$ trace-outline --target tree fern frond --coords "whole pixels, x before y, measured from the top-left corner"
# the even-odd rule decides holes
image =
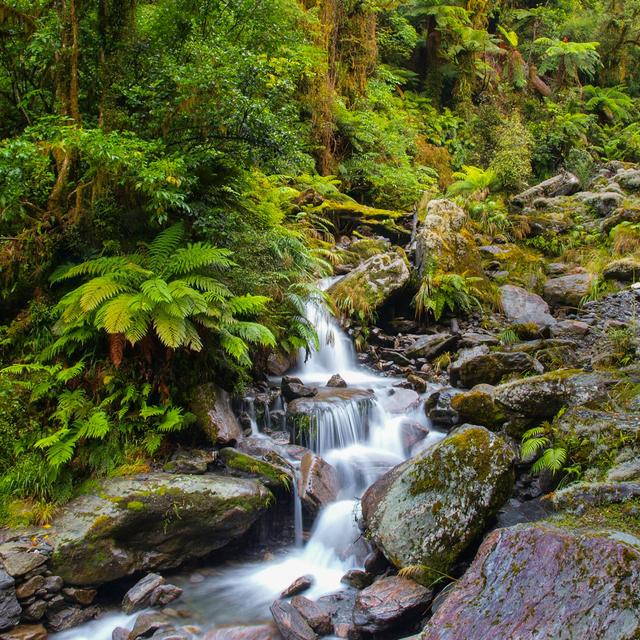
[[[162,231],[150,244],[149,249],[150,264],[153,271],[157,272],[161,271],[165,263],[173,254],[178,248],[184,239],[185,231],[183,223],[180,222]]]
[[[166,346],[174,349],[183,345],[186,333],[184,318],[168,314],[164,311],[159,310],[153,319],[154,329],[161,342]]]
[[[227,326],[227,330],[232,334],[242,338],[245,342],[257,344],[263,346],[276,347],[276,340],[274,335],[268,328],[261,324],[253,322],[235,321]]]
[[[127,291],[128,287],[122,283],[116,282],[110,277],[106,276],[102,276],[93,279],[83,285],[79,288],[80,294],[80,298],[79,305],[81,310],[86,313],[93,311],[103,303],[111,298],[123,292]]]
[[[227,307],[233,315],[254,315],[263,311],[267,303],[271,301],[270,297],[255,295],[250,295],[249,294],[242,296],[235,296],[227,301]]]
[[[205,243],[193,243],[184,248],[178,249],[168,261],[162,272],[170,276],[179,276],[187,274],[206,267],[226,268],[236,265],[230,258],[232,251],[217,248]]]
[[[250,364],[250,360],[248,356],[248,346],[242,338],[235,336],[228,332],[225,331],[221,333],[220,340],[222,346],[226,353],[229,355],[239,363],[248,365]]]
[[[88,438],[103,439],[109,432],[111,428],[111,423],[107,414],[101,410],[97,410],[90,415],[88,419],[80,422],[77,426],[77,438]]]
[[[182,279],[183,282],[192,287],[208,293],[215,294],[217,301],[231,296],[232,294],[228,287],[214,278],[197,274],[187,274]]]
[[[173,298],[167,282],[161,278],[152,278],[143,282],[140,286],[141,291],[145,294],[147,298],[153,302],[159,303],[160,302],[172,302]]]

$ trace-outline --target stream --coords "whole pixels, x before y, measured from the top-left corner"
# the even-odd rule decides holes
[[[299,359],[300,365],[290,374],[301,378],[305,384],[323,386],[333,374],[339,373],[349,386],[371,389],[376,394],[365,410],[354,400],[338,400],[320,408],[315,415],[317,428],[307,445],[337,469],[340,482],[340,490],[336,500],[322,509],[315,520],[307,541],[303,543],[301,505],[295,490],[292,509],[296,530],[296,542],[287,548],[268,555],[268,559],[211,566],[169,576],[169,581],[183,588],[183,596],[170,608],[189,612],[179,623],[195,626],[203,632],[221,625],[257,624],[271,619],[269,606],[285,588],[302,575],[314,575],[314,585],[303,594],[313,599],[342,589],[341,579],[348,570],[361,567],[368,548],[362,539],[357,523],[360,496],[379,476],[408,457],[401,438],[401,423],[407,420],[429,427],[429,435],[413,449],[411,455],[441,439],[443,434],[433,431],[425,414],[422,400],[406,413],[392,415],[385,411],[382,399],[400,379],[377,375],[359,364],[351,340],[322,304],[309,301],[306,313],[320,336],[321,349],[311,353],[305,362],[303,353]],[[140,611],[128,616],[119,612],[107,612],[96,620],[53,636],[57,640],[110,640],[113,629],[118,626],[131,628]],[[254,424],[254,437],[268,437],[258,432],[258,426]]]

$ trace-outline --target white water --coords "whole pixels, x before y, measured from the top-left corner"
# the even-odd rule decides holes
[[[185,589],[182,598],[171,607],[189,609],[190,617],[175,623],[199,625],[203,630],[220,625],[256,623],[270,619],[268,607],[281,591],[302,575],[313,574],[314,583],[304,596],[315,598],[340,590],[342,576],[350,569],[361,566],[367,549],[357,525],[358,499],[367,487],[388,470],[405,459],[400,426],[405,419],[426,423],[423,407],[414,408],[408,415],[388,415],[375,397],[369,401],[340,401],[330,404],[315,413],[316,430],[307,444],[337,469],[341,487],[337,500],[323,508],[316,520],[307,543],[302,547],[302,515],[297,491],[293,491],[293,507],[296,529],[296,545],[261,562],[250,562],[199,571],[198,584],[192,576],[172,576],[171,581]],[[389,388],[396,380],[375,375],[358,365],[352,343],[323,305],[311,302],[308,306],[308,315],[321,339],[321,350],[312,352],[305,362],[302,353],[299,367],[293,373],[309,384],[324,385],[333,374],[338,373],[351,385],[372,389],[375,394]],[[57,640],[110,640],[112,630],[117,626],[131,627],[136,616],[113,613],[87,624],[55,636]],[[244,405],[252,420],[252,432],[260,436],[252,401]],[[437,441],[442,435],[432,432],[419,447],[423,448]]]

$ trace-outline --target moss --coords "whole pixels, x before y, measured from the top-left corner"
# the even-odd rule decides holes
[[[468,421],[474,424],[491,427],[497,426],[501,424],[506,420],[506,416],[504,412],[494,401],[492,395],[480,389],[473,390],[454,396],[451,402],[452,408],[459,413],[463,421]]]
[[[559,514],[548,519],[549,523],[559,527],[570,529],[579,529],[595,531],[604,531],[615,530],[624,532],[640,538],[640,498],[634,498],[620,504],[611,504],[604,507],[594,507],[588,508],[579,515],[564,513]]]
[[[144,510],[145,506],[143,502],[137,501],[129,501],[126,506],[127,506],[127,509],[135,511],[139,511]]]
[[[284,468],[275,465],[240,452],[231,448],[225,448],[220,451],[220,457],[224,462],[228,469],[252,476],[256,476],[262,480],[269,486],[281,488],[289,488],[291,484],[291,477]]]

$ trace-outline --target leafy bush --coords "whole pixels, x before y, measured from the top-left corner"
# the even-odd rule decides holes
[[[518,191],[527,186],[532,174],[532,168],[531,164],[533,139],[529,131],[522,123],[517,115],[506,120],[504,124],[497,130],[497,146],[490,167],[503,190],[510,191]]]

